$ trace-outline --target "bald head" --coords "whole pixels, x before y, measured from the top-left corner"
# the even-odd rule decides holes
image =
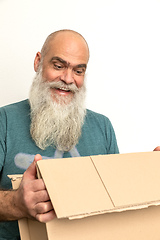
[[[89,61],[89,48],[87,43],[83,36],[79,33],[75,31],[66,29],[62,30],[60,30],[52,33],[49,35],[44,43],[43,48],[42,46],[41,53],[43,59],[45,55],[46,55],[50,48],[50,45],[63,44],[64,40],[66,42],[67,40],[68,44],[72,44],[70,46],[73,44],[79,44],[80,49],[79,49],[80,51],[82,47],[86,52],[86,56],[87,55]]]

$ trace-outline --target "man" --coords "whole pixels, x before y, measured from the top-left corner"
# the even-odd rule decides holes
[[[0,109],[0,175],[1,179],[0,202],[0,239],[19,239],[19,233],[17,224],[17,220],[24,217],[33,218],[43,222],[47,222],[55,217],[55,213],[44,185],[43,180],[36,178],[36,161],[48,158],[62,158],[94,155],[101,154],[111,154],[118,153],[118,149],[114,131],[109,119],[99,114],[86,110],[84,103],[85,99],[85,82],[84,78],[89,58],[89,51],[88,46],[85,40],[79,33],[69,30],[62,30],[51,34],[47,39],[44,44],[41,51],[37,53],[34,63],[34,67],[36,75],[31,88],[29,100],[24,101],[4,107]],[[19,189],[15,191],[11,190],[11,184],[7,174],[18,174],[24,173],[22,181]]]

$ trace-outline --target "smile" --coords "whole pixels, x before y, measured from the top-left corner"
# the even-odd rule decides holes
[[[71,91],[65,88],[54,88],[57,90],[66,92],[70,92]]]
[[[51,88],[51,91],[54,91],[52,92],[58,95],[65,96],[67,96],[74,93],[72,91],[62,87],[60,88],[58,88],[54,87],[56,88]]]

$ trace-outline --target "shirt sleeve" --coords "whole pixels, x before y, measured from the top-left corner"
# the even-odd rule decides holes
[[[106,137],[107,145],[106,143],[107,149],[108,154],[118,154],[119,152],[119,150],[116,137],[114,129],[111,122],[108,118],[105,118],[105,125]]]
[[[6,120],[6,116],[5,112],[3,108],[0,108],[0,172],[1,172],[4,162],[6,150],[6,131],[7,127]]]

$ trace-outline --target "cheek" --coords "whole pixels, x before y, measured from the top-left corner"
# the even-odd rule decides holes
[[[42,74],[43,78],[47,81],[50,82],[55,81],[58,77],[59,79],[59,74],[56,73],[58,72],[48,69],[44,69],[43,73]]]
[[[76,78],[75,81],[77,87],[80,88],[83,86],[84,81],[84,77],[80,77],[82,78]]]

